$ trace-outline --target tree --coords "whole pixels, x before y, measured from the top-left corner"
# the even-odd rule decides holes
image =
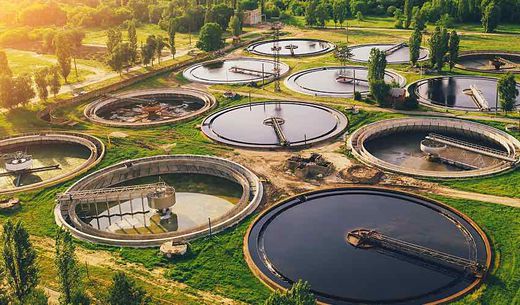
[[[59,73],[59,67],[55,66],[50,69],[47,81],[50,88],[50,92],[52,93],[55,98],[58,93],[59,93],[61,86],[60,78]]]
[[[146,40],[146,44],[145,45],[147,49],[148,55],[149,57],[150,55],[150,60],[153,67],[154,60],[156,56],[157,52],[156,50],[157,48],[157,38],[154,36],[156,35],[149,35]]]
[[[107,40],[106,45],[108,54],[112,53],[116,46],[122,42],[122,34],[119,30],[114,28],[110,28],[107,32]]]
[[[48,97],[49,92],[48,91],[48,85],[47,78],[49,73],[49,69],[46,67],[38,69],[36,72],[35,71],[33,76],[36,89],[38,96],[41,100],[46,101]]]
[[[130,64],[132,55],[131,52],[130,47],[128,43],[121,43],[115,46],[115,47],[109,55],[107,63],[113,70],[121,74],[124,67],[128,67]]]
[[[127,29],[129,42],[130,60],[131,58],[130,63],[133,65],[137,63],[138,59],[137,60],[138,52],[138,46],[136,28],[135,24],[135,20],[133,20],[128,23],[128,27]]]
[[[151,300],[143,288],[137,286],[133,280],[127,277],[125,273],[119,272],[113,276],[112,283],[111,287],[109,288],[108,299],[108,305],[142,305],[149,304]]]
[[[175,44],[176,26],[175,18],[170,18],[170,20],[168,30],[168,43],[172,57],[173,58],[175,58],[176,50]]]
[[[156,56],[158,60],[159,65],[160,63],[163,49],[166,47],[166,43],[163,37],[159,35],[156,37],[155,50]]]
[[[446,29],[441,29],[441,27],[437,26],[434,31],[429,40],[430,59],[432,67],[437,69],[438,71],[442,70],[445,60],[445,56],[448,51],[449,43],[449,35]]]
[[[276,291],[272,293],[266,301],[264,305],[316,305],[317,303],[315,296],[311,293],[309,284],[300,280],[298,282],[294,283],[290,289],[286,292],[282,292]]]
[[[316,25],[317,23],[317,14],[318,0],[311,0],[308,4],[308,5],[305,12],[305,20],[307,25],[312,26]]]
[[[377,48],[372,48],[370,54],[368,65],[368,78],[370,93],[376,100],[380,105],[383,105],[385,99],[389,89],[389,86],[386,84],[384,79],[386,66],[387,64],[385,51],[381,50]]]
[[[12,76],[12,72],[9,67],[8,62],[7,56],[5,52],[6,51],[0,50],[0,75],[5,75]]]
[[[235,14],[231,19],[229,25],[230,28],[233,36],[238,37],[242,34],[242,24],[237,14]]]
[[[450,71],[452,70],[458,60],[459,52],[459,47],[460,39],[456,31],[453,30],[449,35],[448,60]]]
[[[6,108],[13,108],[15,105],[12,104],[13,100],[12,101],[11,97],[13,94],[13,80],[11,76],[4,74],[0,74],[0,106]]]
[[[420,56],[422,37],[422,31],[417,27],[415,27],[409,40],[408,47],[409,45],[410,53],[410,65],[415,66]]]
[[[38,283],[39,277],[36,262],[36,253],[29,239],[29,235],[23,226],[20,221],[13,224],[9,219],[5,224],[3,229],[2,240],[3,250],[2,248],[3,267],[6,272],[6,279],[12,295],[19,303],[24,304],[27,298],[35,289]]]
[[[41,289],[36,288],[38,289],[35,289],[26,297],[24,305],[48,305],[48,298],[44,291]]]
[[[70,51],[74,64],[74,66],[76,77],[78,77],[78,73],[76,61],[76,58],[80,48],[81,48],[83,39],[85,38],[85,32],[81,30],[76,28],[77,29],[71,29],[66,31],[66,35],[68,36]]]
[[[404,10],[405,22],[404,27],[407,28],[409,28],[411,24],[412,20],[413,1],[414,0],[405,0],[404,5],[403,12]]]
[[[507,73],[500,78],[497,85],[497,90],[498,90],[500,106],[506,113],[513,110],[515,106],[517,96],[519,95],[519,91],[517,88],[517,84],[514,75],[511,73]]]
[[[338,22],[342,27],[344,21],[346,20],[348,13],[348,2],[345,0],[334,0],[332,5],[333,11],[333,18],[335,26]]]
[[[339,45],[335,53],[335,56],[340,62],[343,67],[347,65],[348,60],[353,56],[353,54],[350,47],[347,47],[349,46],[345,44],[343,45]]]
[[[385,72],[386,67],[387,63],[385,51],[377,48],[371,48],[368,64],[368,81],[384,80]]]
[[[196,45],[200,49],[204,51],[214,51],[219,49],[223,47],[224,43],[222,37],[222,28],[218,24],[214,23],[206,23],[202,28],[199,35],[199,40]]]
[[[31,99],[35,97],[35,93],[32,84],[32,80],[30,75],[26,74],[23,74],[13,79],[12,86],[13,84],[11,97],[13,106],[26,105]]]
[[[59,67],[62,75],[67,84],[67,78],[70,73],[71,69],[71,42],[69,38],[65,32],[61,32],[56,35],[55,40],[55,50]]]
[[[60,298],[61,305],[78,304],[78,300],[84,300],[89,298],[82,292],[82,279],[81,274],[75,254],[75,246],[71,235],[68,231],[58,228],[55,239],[55,264],[57,267],[59,284],[61,293]]]
[[[483,10],[481,22],[485,32],[488,33],[494,32],[498,25],[500,20],[500,6],[496,5],[494,1],[491,1]]]
[[[324,27],[326,23],[326,21],[330,18],[329,13],[327,5],[325,2],[319,2],[321,3],[317,6],[316,11],[317,24],[322,27]]]

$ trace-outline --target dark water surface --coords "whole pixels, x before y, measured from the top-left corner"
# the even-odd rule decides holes
[[[368,45],[352,46],[352,52],[353,54],[352,59],[356,61],[368,62],[371,50],[374,48],[376,48],[384,51],[394,46],[396,44],[383,44],[379,45]],[[408,63],[410,58],[410,50],[408,46],[401,48],[394,52],[386,56],[387,61],[389,64],[398,63]],[[421,48],[419,58],[419,60],[425,60],[428,56],[428,52],[425,48]]]
[[[469,89],[471,85],[475,85],[483,94],[492,109],[497,108],[497,80],[492,78],[458,76],[460,77],[444,77],[432,78],[425,81],[417,83],[415,90],[415,94],[421,98],[429,100],[434,104],[451,108],[464,108],[470,110],[478,110],[479,108],[470,96],[464,93],[462,90]],[[517,105],[520,104],[520,95],[517,98]],[[520,91],[520,84],[518,88]]]
[[[280,118],[284,121],[280,126],[287,140],[292,144],[297,144],[315,140],[337,131],[340,121],[337,113],[328,108],[317,105],[285,102],[268,102],[262,103],[247,104],[221,111],[205,120],[203,124],[203,128],[210,136],[217,137],[222,140],[234,143],[238,145],[245,144],[263,146],[275,146],[279,144],[279,140],[274,128],[271,126],[264,124],[264,120],[273,117]]]
[[[308,281],[314,291],[323,301],[333,304],[385,303],[392,304],[421,304],[446,297],[466,287],[471,280],[463,277],[461,270],[441,268],[435,265],[422,264],[417,260],[404,255],[382,250],[356,248],[344,241],[348,232],[358,228],[375,229],[386,235],[462,257],[469,258],[469,244],[461,230],[455,224],[455,220],[468,230],[475,240],[479,261],[486,261],[485,247],[482,239],[468,223],[453,213],[428,202],[402,195],[376,190],[344,189],[312,193],[304,203],[294,198],[273,209],[254,224],[249,239],[249,250],[256,265],[270,278],[281,285],[288,287],[289,283],[301,279]]]
[[[332,50],[334,46],[328,42],[316,40],[294,39],[283,39],[278,41],[278,46],[281,47],[280,54],[282,56],[292,56],[289,46],[296,46],[296,49],[293,48],[294,56],[305,55],[321,54]],[[273,54],[272,48],[274,45],[274,41],[267,41],[254,44],[248,48],[249,51],[260,55],[267,55],[272,56]]]

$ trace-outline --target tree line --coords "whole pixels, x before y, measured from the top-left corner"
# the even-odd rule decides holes
[[[153,304],[151,296],[131,278],[125,272],[117,272],[113,274],[111,282],[106,291],[97,290],[95,295],[87,291],[88,283],[87,275],[88,269],[79,263],[76,253],[76,246],[70,233],[58,227],[55,234],[54,259],[54,266],[56,270],[60,305],[85,305],[96,304],[119,305],[149,305]],[[38,255],[29,237],[29,233],[20,221],[14,222],[8,220],[4,225],[0,241],[1,245],[0,270],[0,305],[48,305],[48,297],[39,285],[41,277],[40,268],[38,264]],[[298,281],[286,292],[274,291],[265,302],[264,305],[316,305],[316,299],[310,290],[310,286],[306,282]]]

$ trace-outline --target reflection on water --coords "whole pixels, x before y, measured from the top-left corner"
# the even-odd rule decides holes
[[[196,174],[170,174],[161,176],[162,180],[176,189],[176,204],[170,208],[172,213],[170,218],[162,218],[156,210],[150,209],[146,198],[140,198],[118,202],[111,202],[86,204],[78,205],[76,211],[81,219],[95,228],[112,233],[133,234],[155,234],[159,233],[189,230],[199,226],[208,224],[208,218],[216,219],[230,211],[239,200],[242,194],[242,188],[239,184],[220,177]],[[151,176],[126,182],[117,186],[153,183],[158,181],[159,176]]]
[[[257,104],[247,105],[229,111],[223,112],[211,121],[211,130],[216,134],[225,139],[237,142],[260,145],[277,145],[279,140],[273,127],[264,124],[264,120],[271,117],[283,118],[284,122],[280,127],[287,140],[294,144],[312,140],[323,136],[335,130],[338,123],[338,118],[327,109],[310,105],[286,103],[255,103]],[[312,119],[313,124],[309,124],[309,119]]]
[[[122,122],[145,122],[166,120],[184,116],[194,111],[201,109],[205,105],[202,101],[193,98],[177,97],[172,96],[168,97],[156,96],[158,97],[148,97],[142,98],[150,101],[149,103],[143,102],[137,102],[128,100],[129,103],[113,107],[108,106],[101,109],[97,114],[104,119]]]
[[[370,56],[370,52],[373,48],[377,48],[382,50],[386,50],[395,44],[384,44],[382,45],[371,45],[356,47],[352,47],[352,55],[353,53],[352,59],[360,61],[368,61]],[[390,63],[408,62],[410,58],[410,51],[409,47],[403,47],[392,53],[386,56],[387,62]],[[420,52],[419,60],[425,59],[428,55],[427,49],[421,49]]]
[[[380,194],[366,193],[362,190],[352,190],[350,194],[343,194],[339,191],[320,197],[311,196],[304,203],[294,200],[275,209],[262,218],[252,229],[249,246],[255,262],[265,274],[278,283],[284,284],[283,280],[273,275],[266,267],[266,258],[277,272],[293,282],[299,279],[307,280],[314,291],[327,303],[340,305],[365,303],[376,304],[388,303],[405,305],[422,304],[445,297],[469,285],[467,279],[462,278],[462,269],[455,272],[445,272],[443,268],[436,268],[408,259],[405,255],[382,253],[375,249],[365,250],[356,248],[345,241],[346,234],[352,230],[360,228],[376,229],[386,235],[462,257],[468,258],[468,243],[464,235],[452,220],[435,210],[407,199]],[[475,238],[480,261],[485,260],[485,249],[482,241],[475,230],[466,222],[449,211],[443,211],[446,215],[450,215],[459,221]],[[264,252],[266,256],[262,257],[260,251]],[[358,300],[351,303],[345,300]]]
[[[114,233],[133,234],[149,234],[187,230],[202,225],[208,224],[208,218],[215,219],[223,215],[234,207],[234,204],[225,199],[215,196],[197,193],[192,193],[176,192],[177,203],[170,208],[173,213],[171,218],[161,220],[161,216],[156,210],[150,209],[146,198],[141,198],[123,202],[119,204],[115,202],[91,204],[83,204],[78,206],[77,212],[81,219],[97,229]]]
[[[355,84],[355,90],[359,92],[367,92],[369,88],[368,85],[368,70],[362,68],[344,67],[322,67],[324,68],[304,71],[291,75],[287,81],[288,87],[294,90],[309,94],[325,94],[340,95],[353,94]],[[389,83],[398,82],[398,79],[389,73],[385,73],[385,82]],[[343,82],[337,80],[340,75],[343,75],[352,80],[355,76],[356,82],[351,81]]]
[[[80,166],[87,160],[90,155],[90,150],[81,145],[62,143],[55,143],[53,144],[32,144],[25,146],[21,146],[5,150],[0,150],[0,154],[18,151],[25,151],[33,157],[33,168],[49,166],[60,164],[60,169],[35,173],[24,176],[21,180],[21,185],[28,185],[47,180],[66,173],[71,172],[76,168]],[[0,177],[0,188],[10,189],[15,188],[14,183],[15,178],[11,175],[6,177]],[[0,164],[0,173],[5,172],[4,164]]]
[[[270,78],[274,70],[274,62],[269,60],[249,59],[224,60],[220,65],[199,65],[192,69],[188,69],[188,78],[192,77],[201,81],[216,82],[227,82],[231,83],[236,82],[254,82],[262,80],[262,71],[265,73],[264,78],[266,79]],[[229,71],[234,67],[238,67],[244,69],[254,70],[254,73],[240,73]],[[288,66],[282,64],[280,73],[283,74],[288,71]]]
[[[377,158],[396,165],[412,169],[431,171],[461,171],[461,168],[438,162],[429,161],[426,155],[420,150],[420,142],[429,134],[426,132],[401,132],[372,139],[366,142],[365,146],[368,151]],[[477,165],[480,167],[486,167],[494,165],[500,162],[500,160],[453,147],[448,146],[440,155],[451,160],[456,160],[471,165]],[[452,136],[461,140],[470,141],[479,145],[485,145],[496,149],[497,146],[490,143],[475,142],[470,139],[464,139],[459,136]]]
[[[450,107],[454,107],[472,109],[479,109],[472,97],[463,92],[463,90],[468,89],[473,85],[477,87],[483,94],[489,105],[492,109],[496,108],[497,103],[496,90],[497,83],[495,79],[480,78],[472,77],[447,77],[445,78],[435,78],[429,79],[419,84],[416,89],[417,94],[424,99],[430,100],[435,104]],[[517,99],[517,104],[520,103],[520,95]],[[520,90],[520,85],[518,87]]]

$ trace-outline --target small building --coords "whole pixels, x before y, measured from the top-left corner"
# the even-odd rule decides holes
[[[261,12],[260,8],[258,8],[254,10],[247,10],[243,11],[243,25],[249,25],[247,26],[255,25],[259,23],[261,23],[262,19],[261,16]]]
[[[406,98],[406,90],[402,88],[390,88],[390,90],[388,92],[388,101],[392,103],[393,104],[397,102],[404,102]]]

